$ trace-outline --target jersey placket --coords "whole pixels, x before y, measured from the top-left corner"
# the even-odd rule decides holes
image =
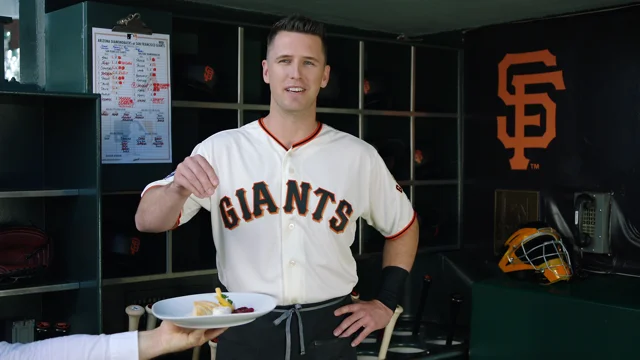
[[[284,302],[291,304],[300,303],[303,299],[304,254],[303,245],[303,238],[304,230],[300,221],[297,208],[293,209],[291,214],[286,213],[281,207],[282,225],[282,252],[284,292]],[[282,181],[281,204],[286,204],[287,196],[287,184],[289,180],[302,181],[299,177],[299,169],[296,169],[296,164],[294,160],[296,149],[294,148],[287,151],[283,159],[282,170]]]

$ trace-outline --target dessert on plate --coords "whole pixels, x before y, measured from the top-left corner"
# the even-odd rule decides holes
[[[220,288],[216,288],[216,298],[217,302],[205,300],[195,301],[194,302],[193,316],[227,315],[234,313],[241,313],[254,312],[253,308],[244,307],[236,308],[232,300],[226,295],[221,292]]]

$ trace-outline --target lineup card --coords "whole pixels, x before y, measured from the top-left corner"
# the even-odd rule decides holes
[[[93,92],[101,94],[101,131],[102,163],[116,164],[139,163],[172,163],[171,142],[170,54],[169,35],[165,34],[142,35],[113,32],[109,29],[92,28],[93,56]]]

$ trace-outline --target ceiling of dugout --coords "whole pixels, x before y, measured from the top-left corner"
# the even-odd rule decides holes
[[[295,12],[304,14],[329,24],[360,29],[413,36],[476,28],[496,24],[606,9],[636,3],[630,0],[302,0],[179,0],[185,2],[193,2],[256,12],[272,15],[287,15]]]

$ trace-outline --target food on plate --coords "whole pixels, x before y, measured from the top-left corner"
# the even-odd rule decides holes
[[[245,307],[235,308],[235,305],[234,305],[232,300],[226,295],[222,294],[220,288],[216,288],[216,295],[218,300],[221,305],[226,306],[227,306],[233,309],[232,313],[247,313],[254,312],[254,309],[249,307]]]
[[[226,295],[221,292],[220,288],[216,288],[216,298],[217,302],[203,300],[201,301],[194,301],[194,305],[193,316],[225,315],[235,313],[247,313],[254,312],[254,309],[249,307],[241,307],[236,309],[232,300]]]
[[[220,315],[231,314],[233,310],[229,307],[223,306],[211,301],[194,301],[194,310],[193,315],[197,316]]]
[[[253,308],[245,307],[241,307],[234,310],[233,313],[249,313],[254,312],[254,310]]]
[[[216,297],[220,305],[226,307],[231,308],[229,309],[234,310],[235,308],[231,299],[229,299],[227,295],[222,294],[222,293],[219,287],[217,288],[216,289]]]

